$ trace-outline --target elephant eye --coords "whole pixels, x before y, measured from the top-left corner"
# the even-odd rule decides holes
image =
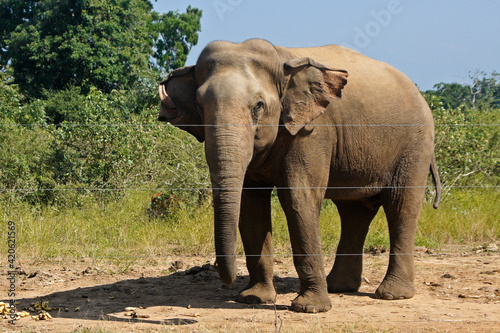
[[[260,111],[264,106],[264,102],[263,101],[259,101],[255,106],[253,110],[253,113],[256,117]]]

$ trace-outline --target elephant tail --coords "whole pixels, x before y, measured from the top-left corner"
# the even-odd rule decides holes
[[[439,205],[441,198],[441,184],[439,175],[438,170],[435,154],[433,153],[431,161],[430,169],[434,183],[435,183],[436,190],[436,194],[433,206],[436,210],[439,206]]]

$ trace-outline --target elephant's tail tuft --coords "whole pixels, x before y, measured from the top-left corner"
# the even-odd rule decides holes
[[[438,208],[440,203],[441,197],[441,184],[436,161],[435,154],[433,153],[431,161],[430,169],[434,183],[435,183],[436,190],[436,194],[433,206],[436,210]]]

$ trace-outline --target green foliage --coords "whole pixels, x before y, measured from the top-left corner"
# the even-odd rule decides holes
[[[116,189],[125,189],[141,187],[156,188],[192,188],[206,187],[208,175],[204,161],[202,146],[189,136],[170,126],[157,124],[157,109],[147,109],[141,114],[126,113],[118,106],[123,96],[118,93],[106,95],[94,88],[85,99],[78,114],[73,116],[72,121],[66,121],[51,130],[53,137],[50,163],[54,171],[54,180],[62,186],[77,186],[81,188],[91,188],[108,189],[106,196],[120,195],[121,191],[112,191]],[[197,197],[197,190],[181,191],[179,195],[194,201]]]
[[[120,197],[123,193],[122,189],[138,188],[143,187],[173,194],[188,203],[198,202],[200,194],[199,188],[208,188],[208,173],[204,157],[203,146],[188,134],[169,125],[160,124],[157,120],[157,106],[146,108],[140,114],[134,111],[135,105],[126,105],[130,95],[127,91],[114,91],[107,95],[93,87],[87,95],[82,95],[77,87],[52,94],[47,100],[23,103],[16,85],[0,85],[0,101],[5,101],[0,107],[0,188],[15,190],[2,192],[4,199],[23,199],[59,205],[81,205],[87,196],[105,199]],[[48,118],[58,126],[45,125],[45,111]]]
[[[442,103],[434,94],[424,94],[432,110],[436,126],[435,152],[443,185],[448,188],[452,186],[488,185],[498,185],[500,181],[500,125],[500,109],[491,109],[473,110],[464,106],[453,109],[444,108]]]
[[[479,71],[473,74],[470,74],[471,84],[447,83],[442,82],[435,85],[433,90],[426,91],[425,94],[429,96],[435,96],[445,109],[455,109],[461,107],[466,107],[474,109],[496,108],[500,108],[500,83],[498,80],[500,73],[494,72],[489,76],[485,73]]]
[[[107,94],[114,90],[137,88],[137,83],[151,77],[151,67],[157,68],[154,81],[158,81],[162,70],[169,70],[174,66],[182,66],[191,47],[197,43],[200,29],[201,10],[189,7],[185,14],[174,13],[160,14],[152,11],[153,8],[149,0],[76,0],[70,1],[48,0],[3,0],[0,4],[0,32],[2,39],[0,46],[0,64],[13,66],[15,80],[21,91],[30,98],[42,98],[45,90],[60,91],[72,86],[81,87],[83,93],[87,94],[93,86]]]
[[[160,125],[157,121],[157,84],[164,72],[183,65],[191,47],[197,43],[200,29],[201,10],[189,7],[185,14],[171,12],[161,15],[154,12],[150,0],[76,0],[66,1],[44,0],[1,0],[0,5],[0,151],[0,188],[9,190],[0,192],[3,199],[21,199],[36,203],[81,206],[86,198],[96,196],[103,199],[119,196],[124,192],[111,190],[135,187],[192,188],[207,187],[207,171],[202,157],[203,149],[193,139],[170,126]],[[197,200],[198,192],[194,191],[179,191],[186,200]],[[161,60],[154,57],[169,54]],[[179,147],[184,148],[181,153],[176,152]]]
[[[50,191],[55,185],[50,166],[47,162],[47,153],[49,152],[50,136],[46,129],[37,127],[0,126],[0,187],[2,190],[0,200],[11,200],[22,199],[34,204],[49,200],[53,193]]]
[[[45,124],[46,120],[44,104],[41,100],[34,100],[29,103],[24,103],[24,97],[20,92],[18,86],[12,83],[12,78],[9,67],[3,70],[0,67],[0,119],[2,123],[17,124]]]
[[[42,89],[61,90],[70,85],[83,86],[87,91],[91,85],[107,92],[125,86],[138,79],[138,72],[147,67],[149,53],[140,50],[146,45],[151,44],[143,17],[148,10],[143,0],[72,1],[43,0],[38,2],[32,9],[32,19],[17,26],[16,30],[11,33],[8,48],[16,81],[29,96],[41,97]]]
[[[180,14],[172,11],[166,14],[154,14],[152,20],[152,36],[155,43],[155,57],[159,66],[168,69],[175,69],[183,66],[187,58],[187,56],[192,46],[197,44],[198,40],[198,33],[201,29],[200,21],[202,13],[199,9],[188,6],[186,13]]]

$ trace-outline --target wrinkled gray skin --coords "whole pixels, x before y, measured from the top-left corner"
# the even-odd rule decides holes
[[[412,81],[391,66],[371,59],[344,47],[333,45],[315,48],[290,48],[276,47],[264,40],[250,40],[240,44],[219,41],[208,44],[195,65],[174,71],[158,86],[162,101],[159,120],[169,122],[191,133],[200,141],[205,141],[205,150],[213,188],[215,221],[216,266],[222,282],[229,285],[235,280],[237,271],[235,253],[238,226],[244,246],[250,278],[249,284],[238,296],[237,301],[249,303],[273,302],[276,296],[273,284],[273,249],[271,237],[271,188],[277,187],[279,199],[287,218],[295,264],[301,285],[298,297],[292,303],[292,310],[303,312],[328,311],[332,306],[327,292],[357,291],[361,283],[363,245],[370,223],[382,205],[387,217],[391,242],[389,265],[386,276],[376,291],[377,298],[390,299],[411,298],[414,294],[414,265],[412,255],[416,228],[421,209],[428,174],[430,169],[438,186],[439,180],[433,151],[434,127],[430,109]],[[338,207],[342,230],[335,263],[329,275],[324,274],[319,228],[320,207],[324,198],[330,198]],[[439,190],[434,206],[439,203]]]

